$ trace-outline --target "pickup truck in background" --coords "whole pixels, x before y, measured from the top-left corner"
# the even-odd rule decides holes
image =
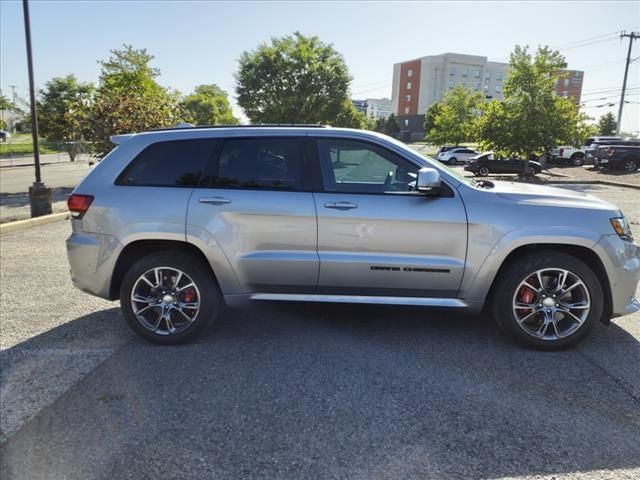
[[[640,140],[632,140],[615,143],[615,145],[600,145],[596,150],[594,157],[594,166],[597,168],[603,168],[614,170],[622,170],[628,172],[635,172],[640,166]]]
[[[549,162],[554,163],[570,164],[574,166],[581,166],[584,164],[585,152],[585,147],[579,148],[571,146],[560,146],[551,150]]]

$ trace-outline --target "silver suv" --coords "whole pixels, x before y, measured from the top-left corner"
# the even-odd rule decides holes
[[[173,344],[193,339],[209,326],[224,305],[245,299],[411,305],[491,313],[505,332],[529,346],[548,350],[568,346],[584,338],[596,323],[640,310],[640,303],[633,297],[640,277],[640,247],[633,242],[628,223],[617,207],[589,195],[559,189],[522,184],[470,180],[386,136],[364,131],[315,127],[265,127],[179,128],[113,137],[118,146],[96,166],[68,198],[73,234],[66,240],[73,282],[81,290],[110,300],[120,299],[124,317],[134,331],[154,343]]]

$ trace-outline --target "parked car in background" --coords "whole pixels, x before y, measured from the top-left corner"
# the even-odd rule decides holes
[[[634,172],[640,168],[640,140],[632,140],[630,141],[618,142],[614,145],[604,145],[597,148],[593,165],[604,169],[617,170],[622,170],[628,172]]]
[[[0,141],[7,141],[11,136],[9,132],[4,130],[0,130]]]
[[[460,146],[454,145],[443,145],[437,150],[436,155],[438,155],[452,149],[457,148],[461,148]]]
[[[525,161],[521,159],[515,158],[499,159],[495,158],[493,152],[485,152],[470,158],[465,168],[466,171],[470,171],[478,176],[485,177],[490,174],[495,173],[505,173],[525,175],[531,176],[542,172],[542,166],[539,162],[530,160],[525,170]]]
[[[574,166],[581,166],[584,164],[585,152],[585,147],[579,148],[571,146],[562,146],[552,149],[549,153],[549,163],[555,163],[570,164]]]
[[[466,163],[468,159],[478,154],[475,150],[469,148],[463,147],[455,147],[440,153],[436,157],[436,159],[442,162],[450,165],[454,165],[460,162]]]
[[[585,142],[585,147],[584,151],[585,155],[584,160],[584,164],[589,165],[595,165],[596,153],[597,149],[601,146],[605,145],[609,145],[617,142],[621,142],[624,140],[618,136],[595,136],[593,137],[589,137]]]

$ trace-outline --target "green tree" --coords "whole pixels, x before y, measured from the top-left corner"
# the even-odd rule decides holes
[[[400,126],[393,112],[389,117],[387,117],[385,121],[383,133],[389,136],[393,137],[397,137],[400,131]]]
[[[13,106],[12,107],[12,103],[8,100],[8,98],[3,95],[0,95],[0,110],[11,110]]]
[[[475,93],[461,85],[457,85],[452,89],[446,92],[442,101],[436,109],[436,113],[433,120],[433,127],[426,133],[426,139],[433,144],[443,144],[450,143],[456,145],[466,141],[474,140],[478,114],[483,102],[483,97],[479,92]]]
[[[87,134],[88,139],[92,140],[95,153],[101,156],[105,154],[111,149],[110,136],[118,134],[143,131],[151,129],[171,126],[185,119],[179,107],[179,95],[159,85],[156,80],[160,70],[149,65],[154,57],[147,53],[146,49],[135,49],[129,45],[124,45],[124,49],[111,51],[111,56],[108,60],[99,62],[102,67],[100,81],[90,113]]]
[[[435,126],[435,120],[437,116],[441,113],[442,108],[441,103],[437,102],[429,107],[425,115],[425,119],[424,126],[425,134],[428,134]]]
[[[362,129],[366,129],[370,127],[370,122],[364,114],[358,110],[349,99],[345,99],[343,102],[342,108],[333,120],[326,123],[336,127]],[[320,123],[318,122],[299,122],[302,123]]]
[[[229,102],[227,93],[214,84],[208,85],[199,85],[195,87],[194,93],[185,97],[181,103],[183,110],[195,124],[200,125],[237,124],[240,122],[234,116]]]
[[[73,74],[65,77],[58,77],[51,79],[39,93],[37,104],[38,108],[38,119],[39,129],[43,137],[51,141],[63,142],[72,162],[76,159],[77,148],[75,142],[82,140],[82,130],[85,124],[94,89],[92,84],[79,82]]]
[[[613,113],[610,112],[601,116],[598,121],[598,133],[603,136],[611,136],[615,135],[617,127],[617,123]]]
[[[539,48],[534,57],[530,54],[527,47],[516,46],[510,58],[510,65],[504,87],[504,101],[491,101],[486,104],[478,123],[478,134],[482,147],[511,155],[516,155],[528,160],[530,156],[548,151],[560,144],[572,144],[577,140],[580,117],[577,106],[569,99],[557,96],[553,85],[564,63],[564,58],[558,51],[552,51],[547,47]]]
[[[301,123],[342,124],[354,121],[355,117],[350,107],[346,106],[348,87],[351,79],[343,57],[329,45],[322,42],[316,36],[308,37],[296,32],[291,36],[273,38],[269,44],[263,43],[256,50],[242,53],[239,62],[239,69],[236,75],[238,103],[252,122],[259,123]]]

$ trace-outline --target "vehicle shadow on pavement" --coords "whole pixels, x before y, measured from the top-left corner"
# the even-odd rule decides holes
[[[53,349],[73,338],[91,337],[91,326],[99,325],[108,341],[124,336],[124,344],[2,445],[1,478],[480,478],[640,468],[640,396],[640,343],[624,329],[614,324],[607,328],[598,325],[594,334],[577,348],[558,352],[537,352],[514,345],[485,318],[415,308],[298,304],[263,304],[249,308],[226,309],[212,329],[195,343],[177,347],[157,347],[125,332],[121,315],[108,310],[111,323],[95,319],[99,312],[77,319],[31,340]]]

